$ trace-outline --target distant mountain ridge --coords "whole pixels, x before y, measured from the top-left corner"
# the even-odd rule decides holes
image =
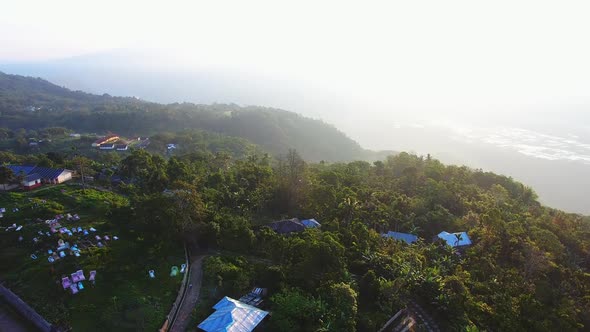
[[[334,127],[322,121],[305,117],[293,112],[277,109],[254,106],[245,107],[233,104],[223,104],[201,105],[189,103],[160,104],[129,97],[113,97],[109,95],[95,95],[58,86],[40,78],[11,75],[0,72],[0,118],[2,126],[14,129],[23,128],[33,130],[46,127],[59,126],[85,132],[115,132],[125,135],[148,135],[160,132],[199,129],[247,139],[274,155],[284,154],[290,149],[296,149],[307,161],[327,161],[376,160],[392,152],[375,152],[364,149],[356,142]]]

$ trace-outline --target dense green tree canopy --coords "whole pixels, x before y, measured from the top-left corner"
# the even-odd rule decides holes
[[[536,200],[532,190],[506,177],[455,166],[446,166],[431,158],[401,154],[372,165],[366,162],[308,164],[299,160],[294,152],[273,162],[263,157],[252,157],[240,160],[227,159],[220,164],[212,154],[205,163],[184,156],[161,160],[146,153],[135,154],[123,161],[121,170],[134,179],[128,190],[151,191],[155,196],[139,196],[134,213],[142,213],[161,235],[168,224],[199,225],[191,230],[175,227],[181,239],[189,235],[202,246],[221,248],[267,261],[267,265],[255,279],[264,280],[275,292],[269,304],[274,314],[268,325],[281,330],[324,331],[375,330],[411,300],[418,302],[447,329],[514,330],[578,330],[588,325],[590,317],[588,271],[590,225],[588,218],[543,207]],[[262,225],[286,216],[313,217],[321,221],[323,227],[288,236],[277,234]],[[440,231],[467,232],[474,244],[459,251],[433,239]],[[181,183],[173,197],[187,196],[168,208],[158,191],[163,187],[174,188],[172,178],[191,181],[191,185]],[[412,233],[421,237],[417,243],[410,245],[383,238],[378,234],[390,230]],[[239,279],[243,287],[232,284],[227,292],[247,291],[249,282]],[[141,186],[155,175],[160,174],[154,188]],[[233,263],[236,270],[252,275],[246,266]],[[308,309],[302,312],[295,310],[297,306]]]

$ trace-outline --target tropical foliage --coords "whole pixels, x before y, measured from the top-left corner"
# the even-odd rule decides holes
[[[156,241],[180,240],[208,249],[222,250],[230,259],[210,257],[204,273],[220,288],[214,294],[239,296],[256,284],[271,289],[268,307],[274,314],[266,326],[271,330],[373,331],[377,329],[394,313],[412,300],[420,304],[435,317],[444,328],[456,330],[477,326],[481,330],[581,330],[589,325],[589,244],[590,226],[588,218],[543,207],[538,202],[532,189],[503,176],[456,166],[446,166],[434,159],[403,153],[373,164],[365,162],[308,164],[294,151],[278,159],[254,155],[244,159],[234,159],[223,154],[208,154],[196,159],[189,155],[166,159],[143,151],[137,151],[121,161],[117,172],[131,180],[118,189],[127,194],[131,203],[112,212],[128,230]],[[318,219],[323,227],[288,236],[276,234],[263,224],[286,216]],[[471,247],[458,251],[432,238],[443,231],[467,231],[473,243]],[[382,238],[379,233],[394,230],[417,234],[421,240],[411,245]]]

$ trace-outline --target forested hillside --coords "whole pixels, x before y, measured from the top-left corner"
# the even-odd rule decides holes
[[[343,164],[306,164],[293,150],[282,162],[272,163],[267,159],[253,157],[221,166],[215,156],[206,164],[196,164],[184,158],[165,161],[138,152],[122,162],[122,172],[138,180],[130,190],[143,194],[134,196],[133,220],[142,221],[132,227],[146,228],[159,236],[171,228],[168,222],[174,220],[177,236],[205,247],[229,250],[234,253],[228,257],[211,258],[206,265],[205,276],[215,285],[222,281],[218,295],[237,296],[255,284],[270,288],[272,317],[268,323],[270,331],[376,331],[396,312],[412,301],[422,304],[444,330],[535,331],[587,329],[590,324],[590,241],[590,219],[540,206],[533,190],[506,177],[455,166],[445,166],[436,160],[403,153],[373,164],[362,162]],[[282,217],[315,218],[322,223],[321,230],[313,229],[291,236],[279,235],[261,225]],[[432,238],[441,231],[455,232],[466,231],[474,243],[460,252]],[[410,245],[380,237],[381,233],[390,230],[412,233],[421,237],[418,243]],[[166,187],[184,189],[174,198],[164,198],[160,191]],[[267,260],[264,265],[249,263],[248,255]],[[184,210],[165,207],[189,201]],[[148,174],[162,174],[157,182]]]
[[[112,210],[113,221],[126,224],[124,229],[150,243],[182,241],[195,244],[210,254],[205,263],[202,299],[195,314],[198,321],[211,313],[211,305],[225,295],[238,298],[254,286],[269,288],[269,296],[264,308],[273,313],[261,330],[276,331],[376,331],[394,314],[411,303],[420,304],[444,331],[586,331],[590,325],[590,221],[588,217],[562,212],[540,205],[533,190],[507,177],[456,166],[446,166],[434,159],[402,153],[374,163],[359,162],[306,164],[294,150],[276,162],[265,156],[252,155],[238,160],[219,154],[177,156],[167,159],[139,150],[120,161],[111,161],[118,174],[130,181],[117,189],[129,197],[130,205]],[[266,227],[266,223],[286,217],[315,218],[322,224],[321,228],[288,235],[278,234]],[[473,244],[462,249],[454,249],[434,237],[442,231],[467,232]],[[379,234],[390,230],[415,234],[419,241],[411,245],[383,237]],[[84,163],[88,168],[86,174],[102,171],[106,164],[65,159],[61,165],[75,169]],[[4,154],[2,162],[15,162],[27,157]],[[108,179],[97,183],[109,186]]]
[[[384,155],[363,149],[360,145],[332,126],[321,121],[304,117],[292,112],[261,107],[218,104],[213,105],[177,104],[162,105],[131,98],[112,97],[107,95],[99,96],[62,88],[41,79],[0,73],[0,125],[14,130],[20,128],[37,130],[48,127],[65,127],[75,131],[100,133],[113,132],[124,135],[151,135],[156,133],[197,129],[216,132],[231,136],[244,138],[258,145],[268,152],[275,155],[286,153],[290,149],[297,149],[307,161],[330,161],[375,160]]]
[[[0,107],[2,127],[33,129],[39,133],[67,136],[62,127],[85,132],[116,132],[129,135],[151,134],[155,150],[162,150],[170,140],[190,148],[166,156],[139,149],[123,153],[97,153],[89,156],[45,150],[29,155],[0,151],[0,164],[32,164],[70,168],[93,178],[95,186],[121,193],[130,204],[109,207],[108,217],[124,237],[153,244],[188,243],[210,256],[204,262],[202,297],[193,316],[200,321],[211,313],[211,305],[224,296],[238,298],[254,287],[269,288],[264,308],[272,313],[260,330],[275,331],[378,331],[392,315],[414,303],[424,308],[444,331],[582,331],[590,328],[590,218],[541,206],[533,189],[508,177],[457,166],[447,166],[430,157],[400,153],[374,162],[354,161],[347,163],[311,162],[307,160],[345,160],[366,158],[370,154],[331,126],[287,111],[231,105],[156,104],[134,99],[91,95],[60,88],[39,79],[0,75]],[[291,217],[317,219],[322,227],[291,234],[278,234],[266,226],[269,222]],[[106,304],[100,323],[109,326],[109,314],[135,310],[140,299],[132,298],[112,306]],[[435,236],[444,231],[452,233],[466,232],[472,244],[455,249]],[[416,235],[420,240],[411,244],[382,237],[388,230]],[[8,168],[0,167],[0,183],[19,182]],[[2,136],[24,135],[27,130],[3,130]],[[262,153],[250,140],[272,155]]]

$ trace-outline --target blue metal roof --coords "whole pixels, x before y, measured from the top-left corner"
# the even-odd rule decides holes
[[[291,219],[283,220],[273,222],[268,225],[271,229],[280,234],[285,234],[295,232],[303,232],[306,227],[296,218]]]
[[[407,233],[403,233],[390,231],[387,233],[381,235],[384,237],[392,238],[396,240],[403,241],[409,244],[416,242],[419,238],[415,235]]]
[[[24,175],[27,175],[31,173],[31,172],[35,167],[36,166],[32,166],[12,165],[8,165],[7,167],[12,170],[12,171],[15,175],[19,175],[17,174],[21,173]]]
[[[454,247],[467,246],[472,244],[471,240],[466,232],[450,233],[444,231],[440,233],[439,232],[438,237],[444,240],[449,246]]]
[[[301,223],[307,228],[316,228],[321,226],[321,224],[317,221],[314,219],[307,219],[305,220],[301,220]]]
[[[197,326],[199,328],[207,332],[250,332],[269,314],[267,312],[228,297],[225,297],[213,307],[216,311]]]
[[[7,167],[12,170],[15,175],[21,173],[26,176],[37,173],[42,179],[55,179],[65,171],[65,169],[57,168],[52,168],[32,166],[10,165]]]
[[[54,179],[56,178],[64,172],[64,169],[49,168],[43,167],[35,167],[32,171],[33,173],[37,173],[44,179]]]

